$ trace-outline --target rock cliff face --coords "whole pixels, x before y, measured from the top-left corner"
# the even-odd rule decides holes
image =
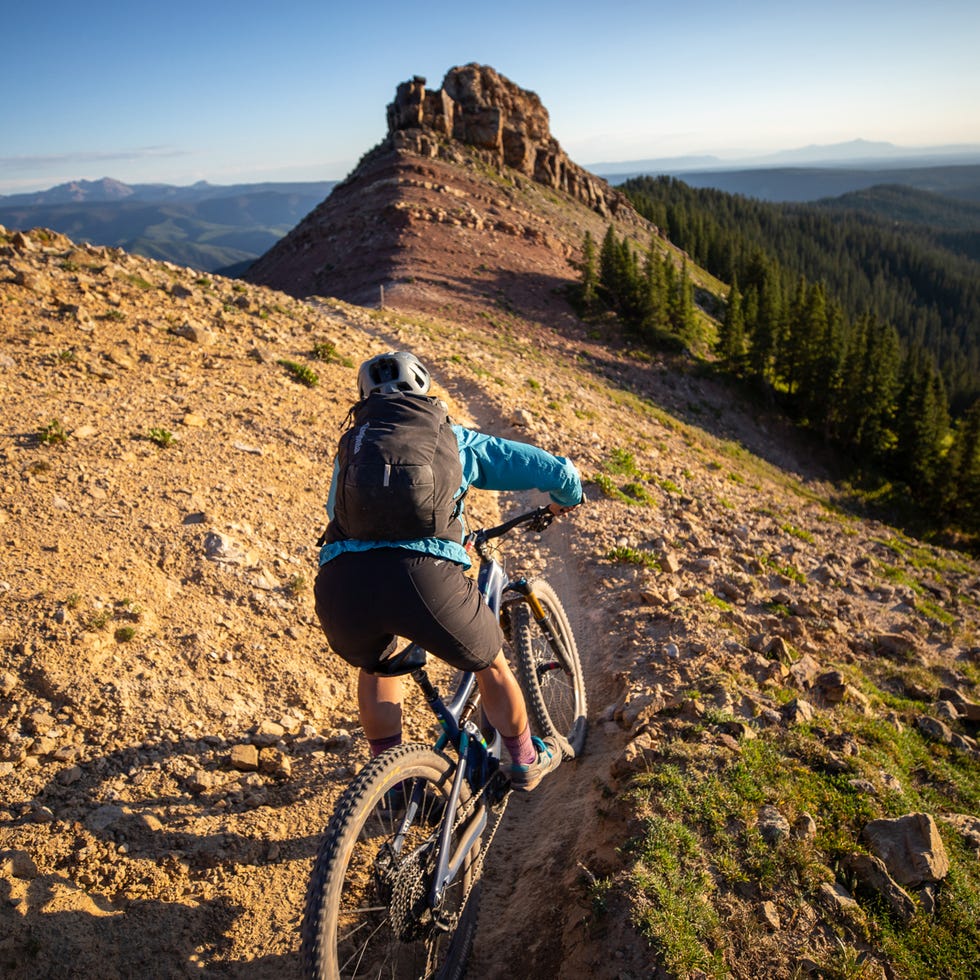
[[[548,187],[561,190],[607,217],[630,207],[621,194],[571,161],[550,132],[549,114],[535,93],[522,89],[490,67],[473,64],[452,68],[445,76],[441,90],[426,90],[426,80],[419,76],[398,86],[395,101],[388,106],[389,145],[427,156],[446,156],[446,140],[453,140],[478,150],[497,168],[509,167]]]
[[[447,302],[459,316],[463,305],[477,312],[500,302],[537,318],[554,316],[554,292],[578,276],[573,264],[587,229],[600,240],[609,221],[634,230],[641,241],[654,230],[618,191],[572,162],[550,134],[548,113],[538,98],[484,65],[451,68],[439,89],[431,90],[420,76],[401,84],[387,110],[388,134],[322,204],[253,265],[243,278],[299,296],[327,295],[362,304],[378,304],[383,287],[386,304],[404,308],[446,311]]]

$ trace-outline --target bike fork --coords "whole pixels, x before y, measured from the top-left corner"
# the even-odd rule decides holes
[[[542,604],[533,591],[527,579],[523,577],[510,583],[508,589],[517,592],[523,597],[531,611],[532,615],[547,639],[550,645],[562,659],[561,669],[565,669],[563,665],[569,662],[570,658],[560,635],[553,625],[550,617]]]

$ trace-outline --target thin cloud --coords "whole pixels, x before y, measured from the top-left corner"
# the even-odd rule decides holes
[[[60,154],[38,155],[24,155],[0,157],[0,169],[11,171],[33,168],[39,169],[53,167],[78,166],[87,164],[120,161],[131,161],[147,159],[174,158],[189,155],[189,151],[163,146],[152,146],[127,150],[100,152],[72,152]]]

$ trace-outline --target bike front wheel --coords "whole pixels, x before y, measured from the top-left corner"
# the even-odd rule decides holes
[[[367,765],[341,797],[319,851],[308,888],[302,926],[302,953],[306,975],[319,980],[368,977],[461,979],[475,936],[479,897],[474,864],[481,842],[476,841],[434,915],[429,902],[437,855],[438,836],[456,767],[447,757],[423,745],[407,744],[387,751]],[[458,848],[457,829],[452,832],[450,853]],[[464,781],[461,805],[467,803],[468,787]]]
[[[530,583],[531,591],[544,610],[546,623],[538,623],[526,602],[515,603],[512,614],[513,638],[519,676],[528,701],[528,707],[537,735],[556,737],[566,758],[573,758],[581,754],[585,743],[587,723],[587,702],[583,675],[576,644],[567,615],[556,593],[546,581],[539,579]]]

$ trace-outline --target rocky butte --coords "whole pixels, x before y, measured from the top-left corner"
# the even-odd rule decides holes
[[[535,93],[520,88],[491,68],[472,64],[449,70],[440,89],[428,92],[425,79],[418,76],[398,86],[395,101],[388,106],[388,143],[392,148],[430,157],[442,157],[455,161],[458,157],[445,144],[450,139],[478,151],[499,170],[510,168],[545,186],[561,190],[607,217],[629,206],[624,196],[571,161],[551,134],[548,113]]]
[[[400,84],[387,110],[388,134],[322,204],[252,266],[244,278],[300,296],[329,295],[354,302],[376,304],[383,286],[388,304],[430,309],[449,292],[458,300],[466,294],[486,306],[488,289],[501,289],[526,309],[528,291],[544,293],[576,275],[568,260],[576,255],[586,228],[596,231],[612,220],[648,235],[652,229],[620,193],[570,160],[551,133],[548,113],[536,94],[521,88],[490,67],[471,64],[450,69],[439,89],[429,89],[421,76]]]

